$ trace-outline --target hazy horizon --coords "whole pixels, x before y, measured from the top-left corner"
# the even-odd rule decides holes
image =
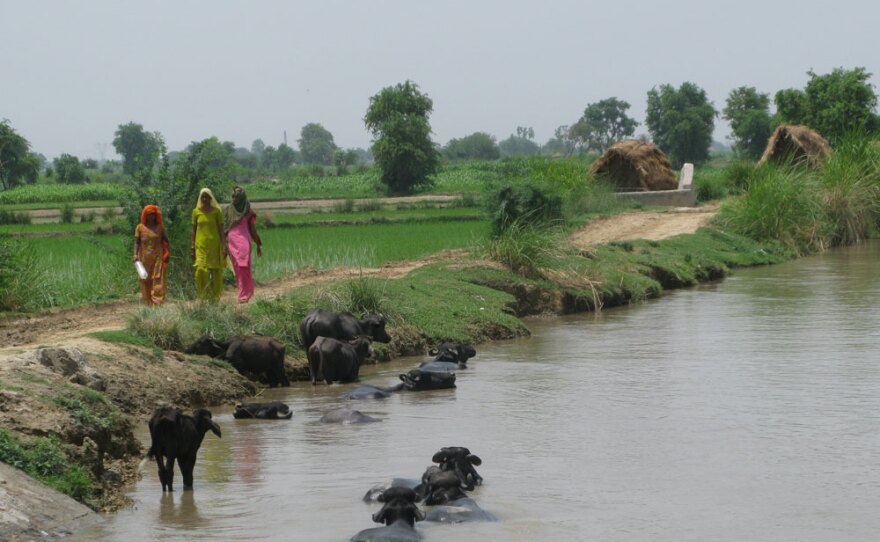
[[[804,88],[810,69],[822,75],[837,67],[866,67],[876,88],[879,46],[875,26],[880,6],[858,2],[760,2],[753,0],[715,5],[698,1],[609,3],[550,0],[542,3],[456,0],[436,3],[397,0],[373,1],[156,2],[132,4],[102,0],[85,3],[54,1],[26,3],[0,0],[0,43],[5,59],[0,92],[0,114],[39,152],[51,159],[64,152],[84,158],[115,158],[112,140],[118,125],[134,121],[163,135],[170,150],[181,150],[191,142],[214,136],[248,149],[255,138],[278,146],[286,129],[289,145],[296,147],[302,126],[316,121],[330,131],[340,148],[369,147],[371,138],[362,122],[371,96],[384,88],[410,79],[433,99],[432,138],[441,144],[482,130],[503,141],[520,126],[533,126],[537,143],[544,144],[559,126],[574,124],[587,104],[614,96],[631,103],[629,115],[641,123],[635,134],[647,133],[644,121],[647,92],[654,86],[692,81],[704,89],[719,113],[730,90],[745,84],[771,95],[783,88]],[[728,143],[729,128],[719,115],[713,139]]]

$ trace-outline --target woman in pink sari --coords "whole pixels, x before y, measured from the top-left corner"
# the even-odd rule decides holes
[[[236,278],[239,291],[238,299],[241,304],[249,301],[253,295],[254,289],[251,254],[251,241],[255,242],[257,246],[257,256],[262,256],[262,242],[256,230],[256,216],[251,208],[243,187],[233,186],[232,202],[227,208],[224,214],[224,226],[228,247],[228,251]]]

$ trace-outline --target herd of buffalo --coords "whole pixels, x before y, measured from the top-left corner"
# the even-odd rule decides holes
[[[443,522],[490,521],[494,519],[464,493],[481,484],[482,479],[473,467],[481,464],[481,460],[464,447],[446,447],[437,452],[420,480],[394,479],[389,486],[373,488],[364,496],[365,501],[382,503],[382,509],[373,516],[373,520],[385,526],[360,531],[351,540],[361,542],[415,541],[421,538],[414,526],[416,521],[426,520]],[[338,313],[322,309],[313,309],[300,322],[300,334],[307,356],[311,382],[356,382],[363,361],[372,356],[371,342],[390,342],[382,315],[371,315],[361,320],[349,313]],[[155,410],[149,421],[151,444],[147,456],[156,460],[163,492],[173,490],[173,466],[176,461],[181,472],[184,489],[192,489],[196,455],[206,433],[211,431],[220,437],[222,432],[207,409],[197,409],[187,416],[178,408],[163,406]],[[271,386],[290,385],[284,366],[285,344],[269,336],[237,336],[224,341],[204,335],[187,347],[185,353],[209,356],[227,361],[242,374],[263,374]],[[396,392],[455,388],[455,370],[465,368],[467,360],[476,355],[473,345],[445,342],[429,352],[434,358],[399,376],[401,383],[391,387],[362,386],[341,395],[342,399],[385,398]],[[233,418],[290,419],[293,413],[286,404],[276,401],[263,403],[242,403],[235,407]],[[325,414],[320,421],[326,423],[366,423],[378,420],[351,409],[338,409]],[[434,508],[426,515],[416,506],[419,501]]]

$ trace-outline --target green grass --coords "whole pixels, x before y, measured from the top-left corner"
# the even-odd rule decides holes
[[[355,222],[404,221],[442,219],[451,219],[480,217],[484,214],[482,210],[477,208],[425,208],[400,210],[392,209],[382,209],[374,211],[341,213],[327,212],[272,214],[272,222],[277,225],[292,224],[310,224],[322,222]]]
[[[7,233],[13,235],[34,235],[54,233],[63,234],[77,234],[93,232],[100,228],[105,227],[107,223],[99,222],[73,222],[69,223],[39,223],[20,225],[0,225],[0,233]]]
[[[42,203],[69,203],[91,201],[113,201],[112,205],[117,205],[121,191],[121,186],[117,184],[105,183],[95,183],[79,185],[49,184],[40,184],[28,185],[0,192],[0,206]]]
[[[29,439],[19,439],[4,429],[0,429],[0,461],[22,470],[43,483],[81,501],[87,501],[95,494],[88,472],[84,467],[74,464],[65,452],[64,447],[57,439],[45,437],[36,437]]]
[[[81,201],[77,200],[58,202],[42,202],[19,204],[4,204],[0,206],[3,210],[15,211],[45,209],[60,209],[68,205],[77,208],[94,208],[119,207],[119,200],[111,199],[106,200],[101,200]]]
[[[472,246],[485,236],[488,228],[486,221],[449,222],[428,222],[422,223],[353,225],[288,229],[284,228],[265,229],[261,232],[264,248],[264,256],[255,260],[255,278],[263,281],[278,277],[306,267],[325,269],[336,267],[376,267],[388,262],[422,258],[445,249],[465,248]]]

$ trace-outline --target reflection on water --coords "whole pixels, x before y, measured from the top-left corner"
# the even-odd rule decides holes
[[[224,438],[206,437],[195,472],[195,491],[163,495],[152,462],[132,494],[137,504],[77,539],[81,540],[267,540],[340,541],[371,525],[370,516],[378,507],[360,501],[367,488],[394,477],[418,478],[440,446],[464,445],[482,458],[485,484],[472,493],[475,500],[500,521],[459,526],[419,524],[425,541],[644,540],[876,540],[880,499],[880,277],[876,264],[880,246],[876,243],[771,267],[740,271],[721,283],[680,291],[639,306],[571,317],[529,321],[532,338],[482,345],[468,370],[458,372],[457,389],[345,403],[383,421],[361,426],[324,425],[316,422],[324,412],[343,405],[336,395],[354,386],[297,384],[288,389],[266,391],[265,400],[286,400],[294,411],[293,420],[233,420],[229,408],[213,409]],[[387,385],[418,359],[407,359],[366,371],[364,383]]]

